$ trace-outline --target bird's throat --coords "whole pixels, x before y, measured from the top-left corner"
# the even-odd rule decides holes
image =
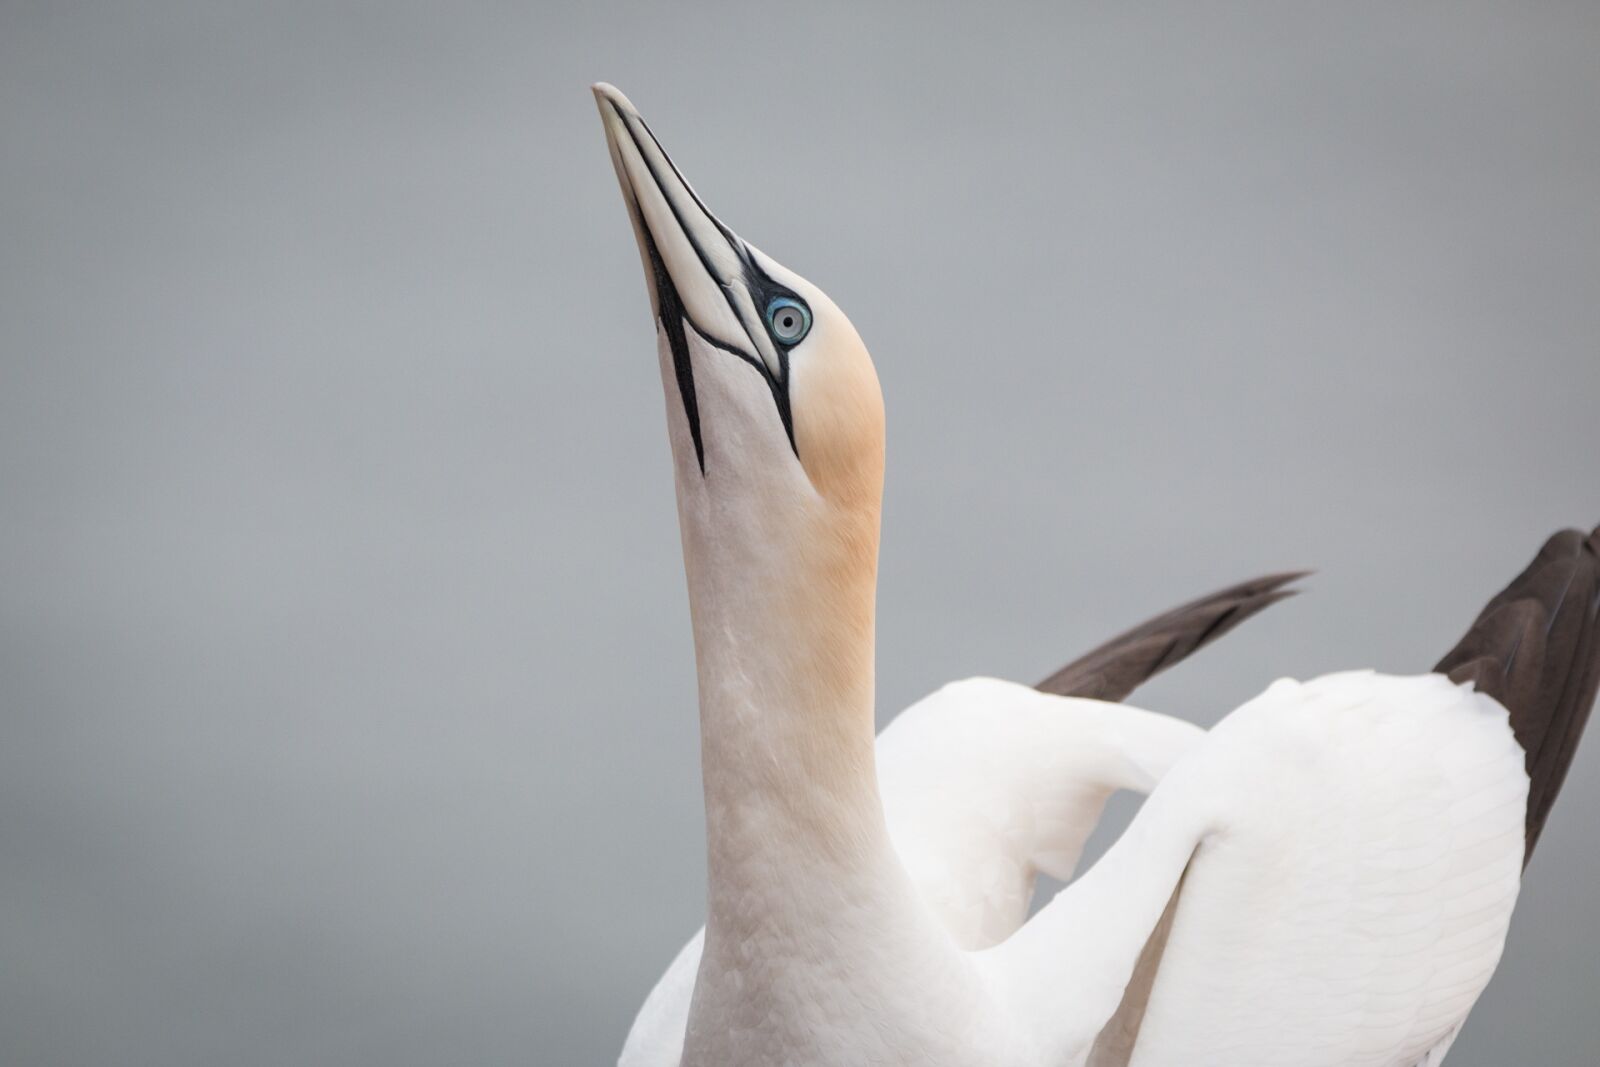
[[[873,698],[877,515],[839,515],[822,501],[790,505],[788,516],[751,515],[735,537],[685,511],[682,518],[699,681],[709,880],[708,945],[787,936],[813,923],[810,907],[850,896],[871,896],[897,872],[878,795],[874,759]]]

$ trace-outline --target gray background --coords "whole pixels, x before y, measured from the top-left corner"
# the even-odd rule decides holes
[[[722,218],[835,296],[873,347],[889,403],[891,441],[881,592],[880,695],[886,714],[949,678],[982,671],[1031,681],[1118,627],[1224,582],[1287,565],[1320,567],[1311,590],[1142,693],[1142,703],[1208,723],[1275,677],[1353,666],[1425,669],[1556,526],[1600,521],[1600,7],[1464,4],[1002,9],[809,5],[249,8],[5,4],[0,18],[0,1061],[8,1065],[595,1064],[613,1058],[637,1003],[700,914],[703,883],[694,683],[656,360],[639,266],[587,85],[600,77],[624,87]],[[1592,1063],[1600,1052],[1600,917],[1596,911],[1600,741],[1589,740],[1531,870],[1506,959],[1450,1064]]]

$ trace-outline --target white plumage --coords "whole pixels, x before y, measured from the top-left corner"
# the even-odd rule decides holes
[[[1525,860],[1554,799],[1600,683],[1600,534],[1558,533],[1432,673],[1400,678],[1361,671],[1274,683],[1207,733],[1164,716],[982,678],[953,684],[910,708],[873,741],[875,584],[883,465],[883,409],[873,364],[850,322],[820,290],[743,241],[705,209],[629,101],[604,84],[595,92],[650,287],[666,401],[698,669],[709,878],[707,927],[680,952],[632,1027],[623,1065],[940,1065],[944,1067],[1283,1067],[1415,1067],[1440,1063],[1500,959]],[[1194,634],[1142,627],[1082,660],[1084,675],[1118,696],[1229,626],[1232,608]],[[1109,793],[1151,791],[1142,811],[1106,856],[1024,923],[1036,872],[1070,877]]]
[[[1111,793],[1122,788],[1147,793],[1177,758],[1206,736],[1197,727],[1169,717],[1116,704],[1055,696],[1001,680],[977,678],[948,685],[898,715],[877,739],[876,762],[885,811],[894,847],[924,902],[960,948],[986,949],[1012,934],[1023,922],[1039,871],[1061,879],[1070,877]],[[620,1062],[625,1067],[667,1067],[680,1062],[694,979],[701,957],[703,930],[684,947],[647,999],[630,1032]]]
[[[1282,680],[1226,718],[1171,772],[1106,858],[992,955],[992,964],[1054,1041],[1050,1062],[1072,1062],[1120,1001],[1136,955],[1174,891],[1178,897],[1144,1012],[1106,1034],[1094,1063],[1410,1067],[1453,1034],[1498,964],[1520,881],[1528,779],[1503,707],[1438,675],[1398,678],[1363,671],[1325,676],[1305,684]],[[1059,1013],[1074,988],[1083,989],[1078,1019]]]

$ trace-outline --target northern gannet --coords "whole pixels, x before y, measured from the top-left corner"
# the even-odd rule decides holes
[[[908,711],[873,745],[873,622],[883,455],[882,401],[870,357],[850,323],[823,292],[737,237],[704,207],[625,96],[603,83],[594,90],[647,275],[657,330],[697,659],[709,870],[707,929],[680,954],[636,1024],[622,1062],[698,1065],[828,1064],[1055,1065],[1426,1065],[1439,1063],[1498,961],[1523,868],[1563,777],[1600,682],[1600,534],[1558,533],[1431,672],[1407,678],[1360,671],[1275,683],[1206,734],[1152,714],[981,679],[946,690]],[[1139,816],[1103,859],[1019,928],[1031,868],[1069,870],[1107,792],[1122,785],[1151,790]]]

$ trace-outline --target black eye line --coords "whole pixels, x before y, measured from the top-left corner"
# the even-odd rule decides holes
[[[732,355],[755,369],[769,388],[793,453],[799,459],[787,386],[789,375],[789,352],[795,346],[777,339],[763,317],[768,336],[773,341],[779,364],[779,372],[775,377],[762,359],[753,356],[710,335],[697,323],[678,299],[675,288],[673,292],[677,315],[708,345]],[[755,276],[760,281],[752,280],[751,271],[760,271],[746,259],[747,284],[758,292],[769,286],[775,294],[789,296],[799,302],[798,296],[760,273]],[[697,415],[690,417],[703,476],[705,473]],[[685,347],[683,369],[679,375],[680,387],[687,373],[691,395],[693,389],[692,376]]]
[[[763,313],[763,325],[774,344],[779,362],[779,375],[775,378],[763,361],[712,337],[689,315],[674,287],[672,296],[679,316],[708,344],[734,355],[754,367],[768,384],[792,451],[799,459],[787,387],[789,372],[789,345],[777,339]],[[769,307],[776,296],[786,296],[805,306],[799,296],[770,278],[756,264],[748,246],[721,223],[700,201],[642,118],[636,116],[639,123],[697,205],[729,242],[740,259],[746,283],[751,291],[761,295],[760,307]],[[691,369],[685,344],[681,363],[678,345],[673,343],[674,363],[690,424],[702,477],[705,473],[704,455]],[[707,272],[715,276],[710,263],[670,197],[663,195],[669,210]],[[641,145],[626,116],[617,111],[642,161],[659,187],[663,185],[660,174]],[[659,278],[669,278],[652,239],[651,248]],[[736,322],[742,321],[731,298],[723,293]],[[676,330],[680,344],[683,333],[680,323]],[[669,327],[669,344],[675,340]]]
[[[646,225],[639,228],[643,236],[657,291],[659,320],[666,334],[674,368],[674,373],[701,475],[705,477],[705,454],[692,366],[684,329],[685,322],[693,326],[652,235]],[[698,327],[693,328],[704,338]]]

